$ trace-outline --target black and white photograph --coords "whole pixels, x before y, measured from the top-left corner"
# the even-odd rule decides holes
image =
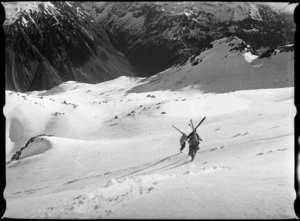
[[[296,209],[298,191],[295,187],[297,153],[295,147],[295,118],[297,111],[295,104],[295,42],[296,25],[294,13],[299,3],[285,2],[162,1],[158,2],[126,1],[30,1],[0,2],[6,15],[3,22],[5,59],[5,81],[3,114],[5,125],[5,185],[3,195],[6,205],[2,218],[33,219],[282,219],[299,219],[299,214]]]

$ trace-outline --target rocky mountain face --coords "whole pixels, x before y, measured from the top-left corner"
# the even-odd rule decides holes
[[[271,57],[276,55],[277,53],[281,53],[285,52],[287,53],[289,52],[293,54],[294,52],[294,44],[292,44],[288,45],[280,46],[274,49],[275,48],[270,49],[266,51],[258,57],[261,58],[271,58]]]
[[[149,76],[159,72],[175,64],[179,64],[184,62],[194,54],[204,50],[211,41],[218,39],[234,35],[242,39],[253,47],[258,53],[262,53],[271,48],[275,48],[281,45],[293,43],[293,32],[295,25],[291,19],[267,5],[242,2],[152,2],[108,2],[104,3],[82,2],[83,7],[106,31],[115,47],[127,56],[139,76]]]
[[[279,12],[279,13],[284,24],[284,27],[285,35],[287,39],[288,43],[294,43],[294,36],[296,29],[296,25],[294,21],[294,15],[288,12]]]
[[[104,29],[87,14],[79,3],[59,2],[10,2],[8,3],[3,3],[6,15],[6,19],[4,23],[5,39],[5,65],[6,89],[17,91],[28,91],[49,89],[65,81],[72,80],[89,83],[95,83],[113,79],[122,75],[133,75],[133,69],[125,56],[113,47]]]

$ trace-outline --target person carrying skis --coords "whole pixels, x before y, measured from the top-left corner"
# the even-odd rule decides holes
[[[180,142],[180,153],[182,153],[182,151],[185,147],[186,141],[187,139],[187,135],[183,132],[179,130],[179,129],[172,125],[172,127],[179,131],[182,135],[179,142]]]
[[[181,145],[180,149],[180,153],[182,153],[182,151],[185,147],[186,142],[187,138],[186,134],[183,134],[181,138],[180,139],[180,147]]]
[[[172,124],[172,127],[179,131],[182,135],[182,136],[180,139],[180,153],[182,153],[182,151],[185,147],[185,143],[188,139],[189,145],[189,151],[188,155],[191,156],[193,162],[195,156],[197,152],[200,148],[199,147],[200,141],[202,141],[201,137],[199,135],[196,130],[202,123],[206,118],[205,116],[199,123],[195,128],[193,125],[193,123],[191,119],[190,122],[190,126],[191,126],[193,130],[187,137],[185,133],[184,133],[174,126]]]
[[[187,138],[189,145],[189,151],[188,155],[192,156],[191,155],[191,151],[193,148],[197,148],[195,149],[197,150],[201,149],[199,147],[200,141],[202,141],[201,137],[199,135],[196,131],[192,131],[187,137]]]
[[[196,127],[196,129],[194,126],[192,120],[190,120],[190,126],[192,127],[193,131],[189,134],[188,138],[189,146],[189,154],[187,155],[191,156],[191,161],[193,161],[197,152],[200,148],[199,149],[200,140],[202,141],[201,137],[197,134],[197,131],[196,131],[200,124],[204,121],[206,117],[204,117]]]

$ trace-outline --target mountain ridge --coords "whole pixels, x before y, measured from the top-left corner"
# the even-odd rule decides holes
[[[138,76],[146,77],[159,72],[175,64],[181,63],[199,50],[203,50],[208,44],[214,40],[234,35],[242,39],[253,47],[258,53],[262,53],[268,49],[291,43],[292,39],[291,34],[295,29],[295,25],[286,15],[284,20],[280,13],[275,9],[270,6],[263,4],[236,2],[225,3],[221,2],[141,2],[129,3],[108,2],[102,4],[86,3],[82,3],[83,7],[90,13],[92,17],[102,25],[107,31],[111,33],[112,41],[116,48],[127,56],[139,75]]]
[[[181,64],[172,66],[168,69],[150,77],[143,79],[144,84],[139,85],[129,91],[135,93],[140,93],[161,90],[172,90],[170,91],[184,90],[190,88],[201,91],[205,93],[225,93],[240,90],[271,88],[290,87],[294,85],[294,45],[288,45],[269,50],[259,56],[252,47],[239,38],[232,36],[215,40],[203,51],[191,57]]]
[[[175,65],[180,65],[204,51],[209,47],[213,41],[225,37],[236,36],[252,46],[252,54],[268,56],[269,50],[275,50],[280,46],[290,43],[293,24],[290,18],[285,13],[285,19],[281,19],[280,13],[269,6],[242,2],[230,3],[209,2],[205,3],[180,2],[174,3],[170,2],[130,3],[105,2],[101,3],[89,2],[22,2],[10,4],[4,3],[7,16],[3,26],[6,35],[5,64],[6,88],[18,91],[28,91],[49,89],[65,81],[76,81],[88,83],[96,83],[116,78],[124,75],[142,77],[147,77],[165,70]],[[285,30],[291,28],[290,33]]]
[[[5,65],[6,88],[19,91],[26,91],[48,89],[64,81],[73,80],[89,83],[95,83],[111,79],[123,75],[133,75],[132,67],[125,56],[116,50],[110,42],[104,30],[90,18],[88,14],[82,9],[78,3],[60,2],[51,3],[47,2],[40,3],[35,1],[31,6],[24,2],[22,8],[18,8],[18,4],[12,7],[17,7],[14,11],[5,5],[8,16],[4,24],[4,29],[6,37],[5,58],[6,56]]]

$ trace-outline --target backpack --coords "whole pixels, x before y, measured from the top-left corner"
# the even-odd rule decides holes
[[[199,144],[200,143],[198,138],[196,134],[193,134],[190,139],[189,142],[189,144],[194,146],[198,146]]]

